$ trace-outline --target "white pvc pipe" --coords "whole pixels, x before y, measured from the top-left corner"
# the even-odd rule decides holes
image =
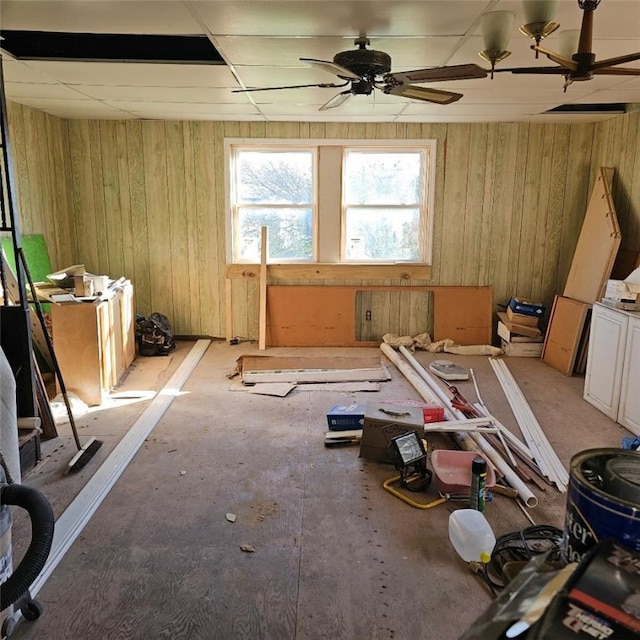
[[[422,397],[430,401],[434,393],[440,400],[445,408],[445,414],[451,414],[456,418],[463,420],[466,416],[452,406],[450,400],[446,394],[405,347],[400,346],[400,351],[412,366],[408,366],[396,352],[388,344],[381,344],[380,349],[407,378]],[[471,437],[473,441],[503,475],[506,481],[517,491],[520,498],[528,507],[535,507],[538,502],[537,498],[522,481],[511,467],[487,441],[484,437],[478,434],[471,435],[459,434],[462,439]],[[405,371],[409,372],[408,376]]]

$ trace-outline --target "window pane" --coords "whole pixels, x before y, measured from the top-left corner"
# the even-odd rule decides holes
[[[313,202],[312,174],[313,159],[311,151],[288,152],[241,151],[236,154],[236,178],[237,202],[242,203],[285,204],[309,204]]]
[[[265,225],[268,229],[268,259],[273,260],[310,260],[313,256],[313,243],[312,239],[313,221],[312,209],[308,208],[277,209],[273,208],[256,208],[242,207],[238,213],[238,256],[239,260],[260,261],[260,245],[261,227]]]
[[[344,183],[344,199],[346,205],[361,204],[418,204],[421,200],[421,170],[422,158],[419,152],[396,153],[392,152],[364,152],[348,151],[346,157]]]
[[[420,210],[416,208],[393,209],[389,208],[380,209],[354,208],[348,208],[346,212],[346,258],[350,260],[387,260],[391,261],[410,260],[414,261],[419,259],[420,254],[419,241],[419,230]]]

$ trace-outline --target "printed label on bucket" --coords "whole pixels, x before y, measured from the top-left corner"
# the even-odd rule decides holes
[[[606,462],[622,455],[614,450],[590,450],[577,455],[572,462],[565,517],[563,545],[563,554],[567,562],[578,562],[596,543],[607,538],[615,539],[629,550],[640,551],[640,507],[604,491],[581,472],[590,464],[592,469],[603,468]]]

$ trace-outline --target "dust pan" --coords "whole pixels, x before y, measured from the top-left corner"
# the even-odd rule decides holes
[[[431,453],[431,464],[438,489],[441,495],[469,496],[471,489],[471,470],[472,460],[478,456],[486,457],[473,451],[465,451],[438,449]],[[486,484],[487,488],[493,487],[496,483],[495,471],[491,463],[487,459],[487,473]]]

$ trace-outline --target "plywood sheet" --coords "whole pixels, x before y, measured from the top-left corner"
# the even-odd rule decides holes
[[[611,273],[615,259],[621,240],[621,234],[612,197],[612,187],[613,169],[601,168],[590,199],[564,291],[562,296],[590,304],[601,298],[604,286]]]
[[[356,323],[357,293],[363,291],[431,291],[434,297],[433,340],[440,340],[448,338],[461,345],[491,344],[492,287],[440,286],[308,286],[268,286],[267,341],[268,346],[361,346],[379,343],[356,341]]]
[[[554,302],[542,354],[542,361],[568,376],[572,374],[584,329],[587,313],[591,305],[566,297],[556,296]]]
[[[379,357],[313,357],[243,356],[238,363],[243,382],[247,384],[274,382],[280,383],[317,382],[381,381],[390,379],[389,373]]]

